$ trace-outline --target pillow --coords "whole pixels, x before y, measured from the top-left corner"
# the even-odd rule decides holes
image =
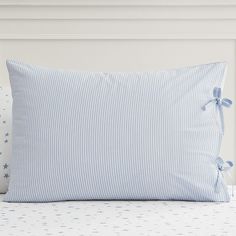
[[[10,87],[5,87],[1,85],[0,86],[0,193],[5,193],[7,190],[10,175],[9,170],[9,161],[11,154],[11,109],[12,103],[11,92]]]
[[[222,110],[223,106],[230,106],[231,101],[221,98],[222,83],[226,74],[226,63],[216,63],[156,72],[113,72],[109,73],[99,72],[79,72],[47,69],[10,60],[7,63],[13,95],[13,145],[11,167],[11,177],[8,191],[5,197],[5,201],[12,202],[40,202],[70,200],[113,199],[132,199],[145,200],[154,199],[177,200],[210,201],[230,201],[229,195],[221,173],[232,167],[232,162],[225,162],[218,156],[220,147],[223,129]]]

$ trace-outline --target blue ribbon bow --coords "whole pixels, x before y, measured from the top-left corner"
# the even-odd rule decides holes
[[[233,166],[233,162],[231,161],[225,161],[220,157],[219,156],[216,160],[217,168],[218,169],[217,172],[217,177],[215,185],[215,190],[218,194],[220,192],[220,188],[222,183],[221,184],[221,179],[223,175],[223,172],[226,172],[230,170]]]
[[[230,99],[226,98],[221,98],[222,92],[221,93],[221,88],[217,87],[215,87],[213,91],[213,94],[214,98],[208,101],[201,109],[205,111],[207,107],[210,103],[215,103],[219,110],[220,117],[221,127],[222,134],[224,134],[224,121],[223,110],[223,106],[228,108],[229,107],[232,105],[232,101]]]

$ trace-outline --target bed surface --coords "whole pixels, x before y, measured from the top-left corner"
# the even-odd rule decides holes
[[[3,202],[3,195],[0,195],[0,236],[14,236],[61,235],[65,236],[100,235],[163,235],[197,235],[215,236],[236,235],[236,197],[233,198],[230,203],[218,203],[163,201],[77,201],[46,203],[7,203]]]

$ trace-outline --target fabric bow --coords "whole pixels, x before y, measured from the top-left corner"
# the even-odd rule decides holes
[[[223,110],[223,106],[228,108],[229,107],[232,105],[232,101],[230,99],[226,98],[221,98],[222,92],[221,93],[221,88],[217,87],[215,87],[213,91],[213,96],[214,98],[208,101],[201,109],[205,111],[208,105],[213,102],[214,103],[215,103],[219,110],[220,117],[221,127],[222,134],[224,134],[224,121]]]
[[[226,172],[230,170],[233,166],[233,162],[231,161],[225,161],[220,157],[219,156],[216,160],[217,168],[218,169],[217,172],[217,177],[215,185],[215,190],[218,194],[220,192],[221,182],[221,177],[223,177],[223,172]]]

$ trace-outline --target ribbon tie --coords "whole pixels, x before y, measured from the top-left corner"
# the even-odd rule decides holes
[[[220,157],[219,156],[216,160],[217,168],[217,178],[215,184],[215,190],[218,194],[220,192],[220,188],[222,183],[221,184],[221,180],[223,176],[223,172],[226,172],[230,170],[233,166],[233,162],[231,161],[225,161]]]
[[[221,88],[217,87],[215,87],[213,91],[213,96],[214,98],[208,101],[201,109],[205,111],[207,107],[210,103],[215,103],[219,110],[220,119],[221,125],[221,129],[223,135],[224,133],[224,121],[223,110],[223,106],[228,108],[229,107],[232,105],[232,101],[230,99],[226,98],[221,98],[222,92],[221,93]]]

